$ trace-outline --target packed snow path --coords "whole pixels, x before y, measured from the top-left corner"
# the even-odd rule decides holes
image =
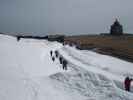
[[[115,65],[120,65],[121,69],[119,72],[118,67],[110,68],[110,61],[111,57],[105,56],[106,60],[108,58],[105,63],[99,61],[101,56],[92,52],[86,51],[80,51],[68,46],[63,46],[57,42],[53,42],[34,40],[22,39],[18,43],[14,37],[0,35],[0,92],[0,100],[75,100],[73,99],[80,100],[133,100],[133,94],[125,91],[121,89],[119,89],[113,81],[114,80],[118,81],[122,81],[124,76],[128,74],[132,75],[131,70],[125,69],[124,65],[128,65],[128,68],[131,68],[133,64],[115,59],[111,62]],[[55,59],[55,61],[52,61],[50,54],[51,49],[53,51],[58,50],[61,56],[68,61],[68,71],[63,70],[58,58]]]

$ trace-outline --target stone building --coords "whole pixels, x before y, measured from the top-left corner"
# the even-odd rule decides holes
[[[113,35],[123,35],[123,26],[119,23],[120,22],[116,19],[114,23],[111,25],[110,30],[110,34]]]

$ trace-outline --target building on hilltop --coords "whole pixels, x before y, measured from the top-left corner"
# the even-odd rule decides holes
[[[111,25],[110,30],[110,35],[123,35],[123,26],[119,23],[120,22],[116,19],[114,23]]]

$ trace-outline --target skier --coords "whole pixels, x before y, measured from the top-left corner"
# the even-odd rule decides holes
[[[133,79],[131,79],[127,76],[125,79],[124,83],[125,87],[126,92],[127,91],[131,91],[130,90],[131,81],[133,81]]]

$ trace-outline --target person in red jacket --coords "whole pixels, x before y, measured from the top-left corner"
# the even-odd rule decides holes
[[[125,84],[125,89],[126,91],[130,91],[131,80],[132,81],[133,81],[133,79],[131,79],[128,77],[125,78],[124,86]]]

